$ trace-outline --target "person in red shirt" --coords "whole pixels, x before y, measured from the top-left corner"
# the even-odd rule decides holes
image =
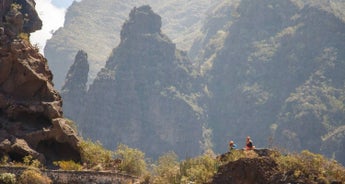
[[[251,150],[255,149],[255,146],[254,146],[252,141],[249,135],[248,137],[247,135],[246,142],[245,150]]]

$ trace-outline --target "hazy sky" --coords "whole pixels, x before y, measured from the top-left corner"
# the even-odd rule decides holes
[[[32,44],[38,44],[41,53],[43,53],[43,49],[45,45],[47,39],[50,39],[52,35],[52,32],[56,31],[58,28],[63,26],[65,13],[68,6],[70,6],[73,1],[74,0],[36,0],[36,9],[40,17],[43,22],[43,25],[42,30],[36,32],[31,34],[31,40]]]

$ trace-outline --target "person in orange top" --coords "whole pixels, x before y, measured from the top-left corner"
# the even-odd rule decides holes
[[[245,150],[251,150],[255,149],[255,145],[254,147],[253,143],[250,137],[250,136],[247,136],[246,141],[246,145]]]

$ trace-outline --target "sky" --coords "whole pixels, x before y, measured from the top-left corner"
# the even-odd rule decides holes
[[[31,35],[30,39],[32,44],[37,44],[40,49],[40,52],[43,53],[43,50],[47,40],[51,38],[53,32],[57,30],[59,28],[63,26],[65,13],[67,8],[71,5],[74,0],[36,0],[36,10],[38,13],[43,23],[42,30],[37,31],[31,34]]]

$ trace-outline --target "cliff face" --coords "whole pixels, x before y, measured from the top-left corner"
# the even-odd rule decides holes
[[[214,139],[217,151],[221,150],[230,138],[240,142],[248,135],[252,135],[257,146],[264,146],[269,144],[268,139],[272,140],[279,146],[292,150],[308,149],[312,151],[329,155],[335,154],[336,158],[343,162],[341,152],[343,151],[344,117],[344,64],[344,44],[345,24],[342,18],[337,13],[330,11],[332,4],[326,3],[286,1],[281,2],[266,0],[255,1],[243,0],[236,4],[225,4],[217,9],[216,14],[210,18],[219,21],[213,22],[216,26],[205,27],[205,32],[217,32],[206,38],[205,47],[199,51],[199,55],[201,72],[208,81],[207,85],[211,94],[209,102],[209,121],[214,133]],[[227,16],[223,12],[228,12],[231,16],[224,21],[219,15]],[[331,149],[327,146],[332,138],[335,146]]]
[[[177,50],[175,45],[161,31],[161,17],[154,13],[149,6],[142,6],[131,11],[128,19],[123,26],[121,33],[121,43],[113,52],[106,65],[99,73],[86,95],[84,108],[80,115],[72,118],[77,121],[84,136],[100,141],[109,148],[114,148],[118,143],[122,143],[139,148],[152,157],[156,157],[168,151],[173,150],[181,156],[194,155],[200,152],[201,128],[202,121],[200,117],[202,112],[198,111],[197,94],[192,91],[195,80],[189,73],[190,61],[184,52]]]
[[[121,26],[126,19],[129,11],[134,7],[148,4],[152,6],[155,11],[162,16],[163,31],[176,43],[178,48],[188,50],[192,43],[195,35],[199,34],[199,29],[206,11],[213,4],[218,1],[198,0],[192,0],[188,1],[180,0],[165,1],[151,0],[100,0],[96,3],[92,0],[84,0],[78,3],[74,2],[68,10],[66,15],[64,27],[56,31],[51,39],[47,41],[47,44],[44,52],[49,61],[49,65],[54,75],[54,84],[58,90],[64,85],[64,80],[69,67],[73,64],[74,57],[80,48],[88,53],[90,66],[89,80],[93,80],[96,76],[99,70],[104,66],[107,59],[113,48],[119,44],[120,40],[120,36]]]
[[[19,35],[28,35],[41,27],[41,22],[35,10],[35,2],[30,0],[22,1],[10,1],[4,0],[0,7],[1,17],[0,33],[1,37],[0,48],[0,150],[0,156],[8,155],[10,159],[18,160],[27,155],[31,155],[43,162],[47,161],[50,162],[57,159],[68,159],[79,160],[80,156],[77,148],[78,138],[75,133],[65,122],[62,118],[61,97],[54,89],[52,83],[52,74],[48,68],[47,61],[43,56],[39,54],[37,49]]]

